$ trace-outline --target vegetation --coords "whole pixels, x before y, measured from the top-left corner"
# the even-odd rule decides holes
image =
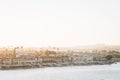
[[[113,56],[112,55],[108,55],[106,56],[107,60],[111,60]]]

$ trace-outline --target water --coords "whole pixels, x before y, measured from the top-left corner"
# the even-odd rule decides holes
[[[120,80],[120,63],[116,63],[118,64],[106,65],[102,65],[86,66],[80,66],[64,67],[43,68],[35,69],[17,70],[10,70],[0,71],[0,80]]]

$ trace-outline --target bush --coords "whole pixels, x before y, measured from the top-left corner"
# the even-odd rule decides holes
[[[107,60],[111,60],[113,56],[112,55],[108,55],[106,56]]]

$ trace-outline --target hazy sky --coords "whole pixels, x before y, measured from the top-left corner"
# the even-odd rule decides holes
[[[0,46],[5,46],[9,45],[9,46],[13,45],[34,46],[68,46],[96,44],[120,44],[120,0],[0,0]]]

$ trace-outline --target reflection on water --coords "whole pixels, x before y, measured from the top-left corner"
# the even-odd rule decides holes
[[[80,66],[64,67],[48,68],[30,69],[22,70],[12,70],[4,71],[0,71],[0,79],[3,80],[120,80],[120,63],[116,63],[118,64],[107,65],[103,65],[91,66]]]

